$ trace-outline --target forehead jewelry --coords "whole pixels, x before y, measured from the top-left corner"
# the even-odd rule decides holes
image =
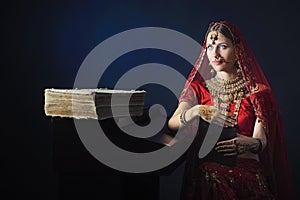
[[[218,40],[218,33],[217,32],[213,32],[210,37],[211,41],[212,39],[212,44],[215,44],[215,41]]]

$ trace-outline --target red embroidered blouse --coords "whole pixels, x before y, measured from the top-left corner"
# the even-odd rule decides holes
[[[247,96],[242,99],[241,105],[238,113],[237,124],[237,130],[239,134],[252,137],[256,117],[253,105],[251,102],[250,96]],[[196,104],[207,105],[213,105],[213,101],[211,96],[209,92],[206,87],[204,87],[199,81],[195,81],[191,83],[191,88],[193,89],[188,90],[184,98],[182,98],[180,102],[186,102],[191,106],[198,105]],[[230,106],[230,112],[233,113],[235,107],[235,103],[233,102]]]

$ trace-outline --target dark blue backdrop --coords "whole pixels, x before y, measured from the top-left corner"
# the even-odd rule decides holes
[[[239,26],[251,45],[275,93],[283,115],[286,131],[287,144],[292,168],[297,189],[300,183],[299,163],[297,159],[297,147],[300,141],[297,127],[299,110],[298,97],[298,54],[299,50],[298,23],[299,14],[293,2],[283,1],[279,3],[262,1],[224,1],[220,0],[210,1],[117,1],[68,1],[64,0],[55,2],[41,1],[24,1],[8,3],[3,5],[2,20],[4,20],[2,28],[3,39],[2,54],[2,87],[5,93],[1,96],[4,101],[5,121],[2,125],[3,149],[1,153],[3,172],[1,189],[10,193],[11,197],[17,196],[28,197],[32,199],[55,199],[57,182],[52,173],[50,119],[44,115],[43,107],[44,103],[43,90],[50,87],[59,88],[71,88],[78,69],[84,59],[91,50],[101,42],[113,35],[132,28],[152,26],[170,28],[181,32],[201,43],[208,24],[212,21],[221,20],[227,20],[235,23]],[[159,62],[174,67],[186,75],[190,67],[185,61],[165,52],[152,50],[131,52],[121,57],[112,64],[111,71],[106,72],[112,79],[104,79],[100,86],[107,87],[112,87],[120,75],[130,68],[140,64],[151,62]],[[164,104],[168,104],[167,97],[162,99],[158,96],[165,88],[154,88],[151,94],[151,100],[147,100],[149,104],[160,101]],[[171,110],[177,104],[172,97],[169,109]]]

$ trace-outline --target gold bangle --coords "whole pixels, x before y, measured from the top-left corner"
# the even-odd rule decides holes
[[[186,126],[188,124],[186,120],[185,115],[187,111],[186,110],[182,111],[182,113],[180,115],[180,121],[183,126]]]
[[[261,153],[262,151],[263,146],[262,142],[260,138],[256,138],[259,142],[259,147],[257,151],[257,153]]]
[[[255,138],[259,143],[259,144],[258,148],[251,151],[253,153],[257,154],[262,152],[263,145],[261,139],[259,138]]]

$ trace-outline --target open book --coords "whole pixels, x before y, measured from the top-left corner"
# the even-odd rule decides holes
[[[51,116],[70,117],[79,119],[81,118],[104,119],[113,117],[134,116],[141,116],[143,113],[144,103],[144,99],[146,92],[143,90],[114,90],[98,88],[96,89],[57,89],[51,88],[49,89],[45,89],[44,93],[45,101],[44,108],[46,116]]]

